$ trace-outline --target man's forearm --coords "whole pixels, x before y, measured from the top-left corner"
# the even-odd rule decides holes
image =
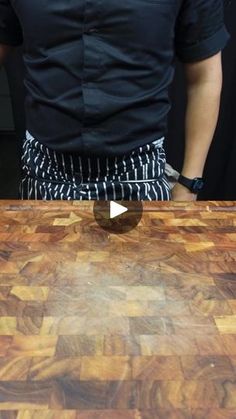
[[[193,83],[189,83],[187,86],[187,104],[185,124],[185,150],[183,167],[181,173],[185,176],[190,178],[197,177],[201,177],[203,173],[205,163],[212,140],[218,119],[222,84],[222,75],[219,67],[214,76],[214,72],[204,79],[203,77]]]

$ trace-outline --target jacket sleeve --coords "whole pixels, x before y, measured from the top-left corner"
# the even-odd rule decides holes
[[[176,20],[175,31],[175,53],[179,60],[183,62],[192,62],[204,59],[214,55],[225,47],[230,37],[225,25],[224,18],[224,9],[223,0],[183,0]]]
[[[21,45],[23,42],[23,35],[21,26],[17,16],[9,0],[0,0],[0,43],[15,46]]]

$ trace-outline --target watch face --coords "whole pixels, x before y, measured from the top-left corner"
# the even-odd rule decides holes
[[[196,179],[194,182],[193,186],[193,190],[195,191],[199,191],[203,188],[204,184],[203,180],[199,179]]]

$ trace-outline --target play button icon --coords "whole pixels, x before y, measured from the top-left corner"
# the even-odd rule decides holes
[[[141,201],[98,201],[100,200],[94,202],[94,215],[95,219],[101,228],[111,233],[120,234],[125,233],[131,230],[136,227],[139,223],[141,219],[142,215],[142,205]]]
[[[128,209],[128,208],[113,201],[111,201],[110,204],[110,217],[111,219],[116,217],[129,210]]]

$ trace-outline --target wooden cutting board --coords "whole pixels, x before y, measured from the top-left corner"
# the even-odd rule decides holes
[[[92,201],[0,201],[0,419],[111,419],[236,418],[236,201],[220,202],[199,201],[193,202],[144,202],[143,216],[138,226],[127,234],[113,234],[101,229],[94,220]]]

